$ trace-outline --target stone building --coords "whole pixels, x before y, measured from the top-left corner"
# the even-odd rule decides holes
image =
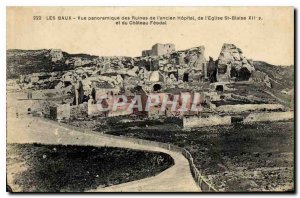
[[[49,107],[49,109],[50,119],[57,120],[70,119],[71,111],[70,104],[56,104],[54,105]]]
[[[153,45],[151,50],[143,50],[142,52],[142,56],[158,56],[171,53],[175,51],[175,45],[170,43],[164,44],[156,43],[158,44]]]

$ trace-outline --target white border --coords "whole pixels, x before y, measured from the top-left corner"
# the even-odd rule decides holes
[[[111,1],[105,0],[100,1],[88,0],[83,1],[81,0],[74,0],[70,1],[66,0],[43,0],[45,1],[37,0],[5,0],[5,5],[10,6],[69,6],[298,6],[298,0],[283,0],[279,1],[265,0],[253,0],[249,1],[231,0],[224,1],[214,0],[204,0],[200,1],[192,0],[187,1],[181,0],[151,0],[147,1],[129,0],[109,0]]]
[[[180,0],[151,0],[147,1],[131,0],[102,0],[98,1],[94,0],[70,0],[66,1],[62,0],[3,0],[0,6],[1,13],[0,18],[0,24],[1,38],[0,36],[1,45],[0,49],[1,54],[0,63],[4,69],[0,73],[0,119],[1,135],[0,139],[1,159],[0,180],[1,178],[0,187],[1,197],[6,197],[10,195],[5,192],[6,182],[6,137],[6,85],[6,20],[6,6],[293,6],[297,9],[299,9],[300,0],[282,0],[278,1],[270,0],[251,0],[247,1],[229,0],[225,1],[215,0],[203,0],[199,1],[193,0],[188,1]],[[139,196],[143,194],[121,194],[123,195],[96,194],[96,196],[106,197],[117,196]],[[282,194],[253,194],[249,196],[259,197],[268,196],[282,196]],[[145,196],[155,197],[174,196],[174,194],[149,194]],[[54,195],[58,197],[66,196],[74,196],[74,194],[43,194],[43,196],[52,196]],[[208,196],[207,194],[192,194],[195,196]],[[297,93],[299,93],[299,81],[297,78]],[[222,194],[222,196],[231,196],[234,194]],[[81,194],[80,196],[86,197],[90,195],[87,194]],[[299,171],[299,163],[297,163],[297,174]],[[180,194],[179,196],[192,195],[190,194]],[[297,147],[297,154],[299,154],[299,144]],[[295,57],[299,57],[299,52],[298,50]],[[213,194],[209,196],[215,197],[219,195]],[[295,28],[299,26],[299,20],[297,20],[297,25]],[[25,196],[35,196],[30,193]],[[299,76],[299,68],[297,71],[297,76]],[[235,196],[239,196],[243,194],[235,194]],[[298,173],[296,178],[300,177]],[[285,195],[282,197],[289,196],[291,195]],[[297,117],[297,122],[300,120]],[[298,184],[296,188],[297,191]]]

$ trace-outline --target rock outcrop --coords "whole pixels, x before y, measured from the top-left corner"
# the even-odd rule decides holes
[[[7,50],[7,78],[18,78],[20,83],[24,83],[24,88],[41,89],[64,88],[74,84],[76,81],[89,82],[84,84],[102,84],[106,82],[112,86],[125,87],[146,86],[153,87],[155,83],[160,82],[160,85],[168,87],[183,85],[187,82],[222,82],[251,80],[260,83],[262,83],[268,87],[272,87],[270,80],[278,79],[273,76],[268,76],[263,67],[256,73],[252,61],[244,57],[242,51],[233,44],[224,44],[218,58],[215,62],[211,56],[208,62],[205,57],[205,47],[201,46],[179,51],[173,51],[166,54],[153,56],[129,57],[120,57],[116,56],[110,57],[95,56],[86,54],[70,54],[58,49],[45,50]],[[161,74],[159,78],[155,74]]]
[[[226,81],[235,80],[241,81],[250,79],[251,74],[255,69],[252,61],[243,56],[242,50],[238,48],[233,44],[223,44],[219,57],[217,60],[217,65],[218,69],[217,80],[222,82]]]
[[[58,49],[26,50],[22,50],[14,49],[12,50],[7,50],[7,78],[18,78],[22,75],[26,75],[34,73],[45,72],[49,72],[64,71],[73,70],[77,68],[84,67],[98,69],[121,68],[126,68],[133,67],[133,61],[131,57],[102,57],[85,54],[70,54]]]
[[[251,76],[249,80],[255,82],[259,83],[263,83],[266,86],[270,88],[272,88],[272,84],[271,84],[269,76],[265,73],[260,71],[253,71]]]

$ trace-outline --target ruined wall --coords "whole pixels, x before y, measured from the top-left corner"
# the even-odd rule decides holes
[[[129,115],[133,114],[133,109],[131,108],[128,109],[128,107],[130,104],[131,103],[127,103],[126,105],[120,107],[116,110],[114,111],[110,110],[104,111],[100,111],[97,104],[88,103],[87,110],[87,114],[90,118],[91,115],[92,117],[95,116],[112,117],[125,115]]]
[[[173,44],[158,44],[160,43],[156,44],[152,47],[152,55],[156,56],[165,55],[163,54],[168,54],[175,51],[175,45]]]
[[[90,117],[99,116],[106,117],[108,113],[108,111],[100,111],[98,107],[98,104],[93,104],[89,102],[88,101],[87,112],[88,116]],[[103,108],[105,108],[104,106]]]
[[[171,53],[175,51],[175,45],[170,43],[164,44],[156,43],[158,44],[153,45],[151,49],[152,50],[143,50],[142,52],[142,56],[160,56],[162,55]]]
[[[184,117],[183,120],[183,128],[192,128],[208,126],[221,125],[227,125],[231,124],[231,116],[226,116],[212,115],[208,117]]]
[[[50,106],[49,110],[50,116],[49,114],[50,119],[57,120],[71,119],[70,118],[71,114],[71,111],[70,104],[59,104],[61,105]]]
[[[243,56],[243,53],[240,48],[238,48],[233,44],[229,44],[225,43],[222,47],[219,57],[217,60],[218,73],[217,74],[217,81],[223,81],[227,82],[231,80],[231,79],[241,81],[247,80],[250,78],[251,74],[255,69],[252,61]]]
[[[44,110],[43,109],[44,102],[40,100],[17,100],[16,104],[16,107],[14,111],[19,115],[23,115],[28,114],[28,109],[30,109],[30,112],[40,113]]]
[[[107,116],[110,117],[121,116],[125,115],[129,115],[133,114],[133,110],[132,108],[128,110],[126,109],[119,109],[115,111],[109,111]]]
[[[86,103],[82,103],[82,104],[75,106],[77,105],[71,106],[70,107],[70,117],[73,118],[84,118],[88,117],[88,104]]]
[[[71,110],[70,105],[70,104],[61,104],[63,105],[59,105],[56,107],[57,115],[56,119],[59,120],[65,119],[69,119],[70,117]]]
[[[142,52],[142,56],[151,56],[152,55],[152,51],[150,50],[143,50]]]
[[[219,112],[230,113],[239,113],[251,111],[284,111],[285,109],[285,107],[283,105],[279,104],[237,104],[235,105],[223,105],[216,108],[215,110]]]
[[[232,124],[232,116],[227,116],[211,115],[211,116],[203,118],[204,117],[195,117],[197,116],[190,117],[186,117],[182,118],[182,122],[183,129],[184,128],[194,128],[207,126],[222,125],[228,125]],[[294,112],[292,111],[289,111],[285,112],[268,112],[256,113],[252,113],[245,117],[242,121],[242,123],[262,122],[271,121],[285,121],[289,120],[294,119]],[[178,123],[181,123],[181,122],[177,120]]]
[[[201,45],[201,46],[193,48],[186,50],[186,55],[185,59],[188,61],[188,65],[189,67],[193,67],[197,70],[203,70],[203,66],[206,65],[207,62],[205,56],[204,57],[205,50],[205,46]]]
[[[281,121],[290,120],[294,118],[294,112],[290,111],[286,112],[279,112],[261,113],[252,113],[247,116],[243,121],[243,123],[259,122],[268,121]]]

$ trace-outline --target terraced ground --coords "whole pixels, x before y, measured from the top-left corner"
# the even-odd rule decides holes
[[[293,191],[294,187],[294,123],[292,122],[277,122],[249,124],[245,125],[240,124],[228,126],[219,126],[198,128],[190,132],[183,131],[179,129],[175,129],[171,127],[161,127],[149,126],[146,128],[132,128],[125,130],[118,130],[107,132],[111,134],[127,136],[161,142],[171,143],[188,149],[191,153],[198,168],[203,170],[203,174],[208,177],[209,181],[214,184],[216,188],[223,191]]]

